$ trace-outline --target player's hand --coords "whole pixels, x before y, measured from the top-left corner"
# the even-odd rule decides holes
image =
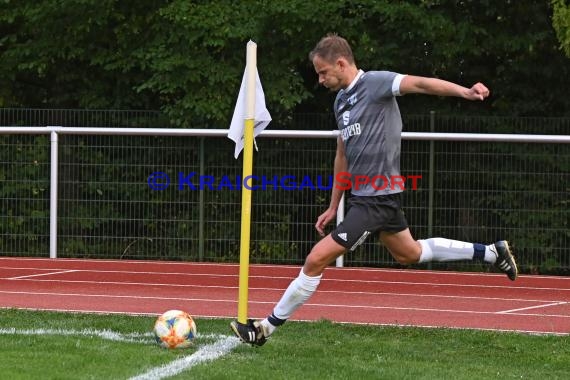
[[[478,82],[479,83],[477,83],[471,87],[467,93],[467,99],[472,100],[483,100],[489,96],[490,92],[488,88],[484,85],[483,84]]]
[[[336,217],[336,209],[327,209],[326,211],[319,216],[315,225],[315,227],[318,232],[321,236],[325,236],[324,227],[325,229],[326,225]]]

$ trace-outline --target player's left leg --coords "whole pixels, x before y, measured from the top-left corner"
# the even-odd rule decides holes
[[[323,272],[327,266],[333,263],[335,259],[346,252],[355,250],[358,246],[365,242],[370,235],[376,232],[388,216],[394,214],[393,208],[386,210],[381,206],[380,215],[368,212],[371,207],[378,209],[377,203],[392,202],[375,199],[371,197],[354,197],[349,200],[349,207],[344,219],[333,231],[315,245],[307,257],[303,267],[298,276],[290,284],[270,314],[264,319],[260,321],[253,321],[249,326],[232,321],[232,329],[244,342],[259,345],[290,317],[294,311],[306,302],[317,289]]]
[[[281,325],[292,316],[291,315],[313,295],[317,289],[321,279],[323,271],[329,265],[338,257],[347,252],[346,248],[335,241],[329,234],[315,245],[307,257],[303,266],[297,278],[292,281],[281,298],[275,306],[272,313],[266,318],[260,322],[264,330],[266,336],[271,335],[277,327]]]
[[[346,248],[335,241],[329,234],[315,245],[307,257],[305,263],[298,276],[289,285],[269,316],[261,321],[249,320],[246,324],[242,324],[236,321],[231,322],[231,326],[234,332],[243,342],[259,346],[263,345],[268,337],[274,332],[277,327],[283,325],[290,316],[314,294],[318,287],[324,270],[330,264],[338,257],[346,252]]]

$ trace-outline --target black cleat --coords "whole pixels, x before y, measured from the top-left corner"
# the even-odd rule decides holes
[[[242,342],[250,344],[253,346],[262,346],[267,340],[264,334],[263,329],[261,325],[258,321],[252,319],[248,319],[247,323],[243,324],[237,321],[233,321],[229,324],[234,333]]]
[[[491,249],[498,256],[494,265],[502,272],[506,274],[510,280],[514,281],[517,277],[518,271],[517,265],[506,240],[500,240],[502,241],[495,242]]]

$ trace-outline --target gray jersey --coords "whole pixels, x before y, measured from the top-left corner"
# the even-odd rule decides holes
[[[382,71],[361,72],[349,88],[339,91],[334,104],[335,115],[340,134],[345,145],[345,149],[351,181],[351,188],[352,194],[362,196],[369,196],[391,194],[401,192],[401,187],[393,184],[393,180],[400,175],[400,155],[402,124],[399,108],[394,95],[399,95],[399,84],[403,76],[394,72]],[[355,183],[356,176],[362,176],[359,185]],[[368,178],[369,183],[364,184],[364,178]],[[401,181],[401,177],[395,181]]]

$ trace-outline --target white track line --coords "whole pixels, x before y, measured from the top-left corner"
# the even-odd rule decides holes
[[[108,273],[131,274],[144,274],[157,275],[180,276],[204,276],[235,277],[239,277],[239,274],[212,273],[199,273],[177,272],[144,271],[122,270],[110,270],[88,269],[74,269],[74,271],[88,273]],[[45,271],[49,269],[42,268],[22,267],[0,267],[0,269],[15,270],[41,270]],[[275,278],[290,279],[292,276],[254,276],[261,278]],[[64,271],[66,268],[51,268],[51,270],[59,270]]]
[[[560,305],[567,304],[568,302],[561,301],[563,302],[555,302],[543,305],[538,305],[521,308],[514,309],[498,312],[498,314],[510,314],[514,312],[520,311],[533,309],[542,308]]]
[[[493,285],[471,284],[438,283],[426,282],[396,281],[390,281],[370,280],[372,281],[360,280],[330,279],[325,279],[321,282],[341,282],[362,283],[409,285],[417,285],[437,287],[453,287],[468,288],[491,289],[505,289],[506,285]],[[198,286],[203,287],[220,287],[218,286],[212,286],[192,284],[171,284],[143,282],[102,281],[74,280],[52,280],[30,279],[22,278],[24,279],[11,279],[17,281],[55,282],[68,283],[76,283],[99,284],[150,286],[194,287]],[[517,286],[508,289],[540,290],[561,291],[566,291],[570,292],[570,288],[559,288],[533,287]],[[250,281],[254,278],[258,278],[255,276],[250,276]],[[286,278],[292,280],[292,276]],[[236,287],[226,287],[229,288],[238,288]],[[269,277],[275,279],[276,277]]]
[[[196,365],[206,361],[211,361],[229,353],[239,344],[239,340],[234,337],[222,337],[212,344],[206,345],[201,347],[193,354],[173,361],[163,366],[151,368],[150,370],[142,374],[132,378],[129,380],[150,380],[161,379],[174,376]]]
[[[237,299],[221,299],[203,298],[181,297],[146,296],[126,295],[93,294],[77,293],[32,292],[18,291],[6,291],[0,290],[0,294],[9,294],[30,295],[45,296],[68,297],[75,297],[109,298],[151,300],[185,301],[208,302],[238,303]],[[253,303],[266,304],[275,303],[273,301],[249,301]]]
[[[307,303],[306,302],[305,307],[332,308],[355,309],[394,310],[404,310],[409,311],[432,312],[456,313],[465,314],[497,314],[505,312],[489,311],[465,310],[459,310],[432,308],[398,307],[392,306],[377,306],[365,305],[343,304]],[[145,299],[151,299],[164,300],[164,297],[127,296],[115,295],[74,294],[46,293],[30,293],[34,295],[55,296],[63,296],[68,297],[75,296],[79,297],[122,298]],[[182,300],[194,302],[207,303],[207,302],[236,304],[238,300],[232,299],[223,299],[183,298]],[[529,316],[549,317],[562,318],[570,318],[570,315],[542,314],[514,313],[508,315]],[[273,305],[276,301],[254,301],[250,300],[249,304]],[[0,291],[0,293],[23,293],[21,292],[16,292]]]
[[[359,322],[334,322],[332,323],[345,324],[349,324],[371,326],[396,327],[403,327],[435,329],[447,329],[473,331],[489,331],[494,332],[517,333],[536,335],[570,336],[570,333],[566,332],[541,331],[535,330],[513,329],[497,329],[489,328],[467,327],[460,327],[431,325],[392,323],[381,323]],[[92,311],[64,309],[50,308],[52,309],[24,308],[18,308],[22,310],[60,312],[86,314],[119,315],[146,316],[155,316],[161,313],[154,313],[142,312],[138,313],[132,312],[102,311]],[[227,316],[205,316],[195,315],[199,317],[217,319],[227,319]],[[314,323],[314,320],[296,319],[291,319],[291,321],[302,322],[307,322]],[[263,316],[252,316],[253,318],[258,319],[265,317]],[[213,334],[207,334],[212,338],[217,337]]]
[[[539,302],[551,304],[558,303],[566,303],[566,301],[556,300],[525,299],[513,298],[489,297],[468,296],[454,295],[425,294],[400,293],[390,292],[360,292],[346,291],[324,290],[319,290],[319,294],[326,293],[349,295],[388,296],[398,297],[419,298],[437,298],[467,300],[500,301],[531,302],[535,303]],[[196,298],[182,297],[150,296],[144,296],[124,294],[111,295],[109,294],[83,293],[37,292],[39,291],[10,291],[0,290],[0,294],[43,295],[63,296],[92,297],[126,298],[139,299],[183,301],[189,301],[200,300]],[[283,292],[285,289],[277,288],[249,288],[249,291],[270,291]],[[211,286],[213,288],[227,289],[229,290],[238,289],[235,287]],[[209,297],[206,301],[216,302],[217,300]],[[258,303],[263,303],[263,301],[258,301]],[[264,302],[271,303],[275,301]],[[227,300],[220,300],[225,302]]]
[[[330,267],[325,272],[342,272],[355,271],[359,272],[396,273],[411,274],[415,275],[420,274],[425,274],[441,276],[448,276],[452,275],[461,277],[465,276],[470,277],[504,277],[503,274],[480,272],[461,272],[439,271],[404,269],[354,268],[356,267],[344,267],[340,268]],[[153,270],[117,270],[95,269],[76,269],[77,272],[109,273],[144,274],[166,275],[199,276],[240,277],[237,272],[233,274],[215,272],[211,273],[169,272]],[[553,280],[570,281],[570,277],[530,275],[529,276],[521,275],[518,278],[546,279]],[[275,266],[271,265],[250,266],[257,269],[287,269],[294,268],[299,269],[302,267],[294,267],[283,265],[279,265]],[[0,266],[0,269],[37,270],[47,270],[46,268],[38,267],[30,267]],[[255,275],[250,274],[250,278],[262,278],[291,279],[295,276]],[[184,265],[190,268],[194,266],[214,266],[210,263],[170,263],[175,264]],[[326,278],[326,277],[322,280],[335,281],[358,281],[367,282],[367,280],[361,280]],[[168,265],[168,262],[156,262],[154,266]],[[238,265],[221,263],[219,265],[234,267]],[[71,268],[48,268],[52,270],[65,270]],[[122,261],[109,261],[115,263],[125,263]],[[101,260],[96,263],[105,262],[105,260]],[[380,280],[368,280],[374,282]]]
[[[20,276],[8,278],[5,279],[8,280],[19,280],[33,278],[43,276],[47,276],[66,273],[78,272],[78,270],[62,270],[60,271],[52,272],[36,274]]]
[[[218,267],[221,266],[233,268],[239,268],[239,263],[216,263],[194,262],[159,261],[143,260],[129,260],[123,259],[119,260],[101,259],[85,259],[59,258],[58,260],[61,264],[70,263],[95,263],[93,264],[108,263],[133,264],[136,266],[169,266],[190,267],[195,266],[199,267],[214,266]],[[434,270],[412,269],[381,268],[361,267],[344,267],[340,268],[334,267],[329,267],[326,271],[334,271],[339,270],[344,272],[349,271],[364,272],[387,273],[402,272],[400,273],[431,274],[437,274],[441,276],[474,276],[503,277],[506,275],[497,273],[475,272],[442,271]],[[0,257],[0,262],[4,261],[39,262],[54,263],[54,259],[27,257]],[[277,264],[252,264],[251,267],[259,268],[286,269],[293,269],[300,270],[303,265]],[[564,281],[570,281],[570,277],[541,275],[519,275],[518,278],[559,280]],[[4,267],[9,269],[10,267]]]

